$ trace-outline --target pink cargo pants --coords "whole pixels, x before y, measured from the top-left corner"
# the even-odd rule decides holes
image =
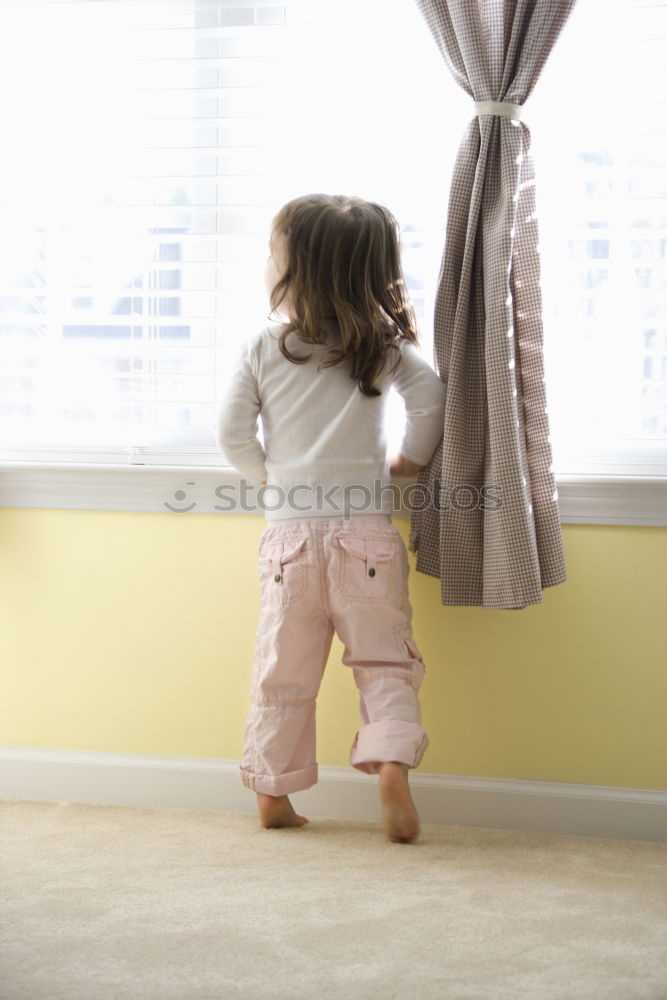
[[[369,774],[377,773],[379,762],[398,761],[416,769],[430,743],[422,726],[418,692],[426,670],[411,631],[412,610],[408,596],[408,557],[402,538],[387,514],[366,514],[347,519],[315,517],[270,522],[259,539],[260,610],[252,680],[252,706],[247,717],[240,775],[243,784],[254,791],[277,796],[309,788],[319,780],[316,758],[316,701],[335,631],[345,646],[343,663],[351,667],[360,696],[360,725],[350,751],[350,765]]]

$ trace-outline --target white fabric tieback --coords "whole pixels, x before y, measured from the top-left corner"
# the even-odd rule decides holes
[[[516,105],[508,102],[481,101],[474,104],[476,116],[481,116],[485,115],[506,117],[513,119],[520,120],[523,113],[523,106]]]

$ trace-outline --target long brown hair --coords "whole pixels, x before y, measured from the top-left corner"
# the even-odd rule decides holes
[[[405,340],[417,345],[419,341],[416,320],[403,277],[400,258],[398,222],[387,208],[354,196],[311,194],[294,199],[283,206],[272,221],[272,233],[283,236],[287,254],[287,269],[270,293],[270,305],[273,312],[290,292],[290,321],[285,324],[279,339],[281,353],[292,363],[303,363],[311,357],[293,356],[284,344],[288,334],[294,330],[304,343],[317,344],[326,340],[322,322],[332,318],[337,321],[341,337],[340,349],[331,349],[318,369],[349,361],[351,376],[365,395],[376,396],[382,393],[372,384],[383,368],[386,354],[393,349],[396,353],[396,368],[400,359],[398,341]]]

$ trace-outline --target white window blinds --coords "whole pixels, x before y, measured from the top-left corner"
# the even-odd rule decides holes
[[[12,137],[0,167],[4,261],[0,310],[3,455],[43,460],[221,464],[212,434],[216,404],[241,338],[269,322],[263,271],[271,218],[285,200],[308,191],[354,193],[387,203],[401,221],[404,265],[428,357],[431,324],[424,292],[425,273],[433,284],[443,237],[447,192],[428,185],[413,190],[412,176],[436,175],[455,149],[456,135],[438,143],[438,162],[427,134],[422,82],[406,87],[410,67],[399,58],[404,37],[412,35],[411,58],[421,51],[427,75],[444,77],[444,70],[416,7],[393,3],[387,30],[384,6],[378,3],[256,2],[51,2],[0,4],[3,90],[16,96],[4,105],[2,132]]]
[[[546,378],[555,469],[559,472],[657,476],[667,473],[667,4],[642,0],[579,0],[530,100],[526,118],[533,136],[544,294]]]
[[[220,465],[212,434],[216,405],[240,340],[268,322],[263,272],[270,219],[284,201],[308,191],[355,194],[385,203],[401,222],[403,263],[427,358],[431,357],[433,305],[444,236],[451,169],[463,128],[472,115],[469,99],[452,80],[413,0],[160,0],[0,0],[0,125],[4,142],[0,165],[0,458],[40,461]],[[667,6],[638,0],[579,0],[526,108],[525,120],[533,133],[543,265],[546,374],[555,471],[667,472],[667,375],[665,73],[667,62]]]

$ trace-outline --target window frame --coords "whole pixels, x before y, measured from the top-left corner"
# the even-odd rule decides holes
[[[220,486],[237,491],[242,477],[228,466],[135,465],[1,461],[0,466],[0,505],[7,508],[24,508],[193,513],[264,516],[263,511],[222,511],[215,492]],[[576,474],[556,475],[561,523],[662,526],[667,526],[667,477]],[[178,505],[174,498],[177,490],[185,491],[188,506],[196,503],[195,509],[171,511],[165,504]],[[393,516],[410,517],[410,510],[404,507]],[[413,478],[396,481],[400,487],[417,480]]]
[[[193,512],[215,513],[215,488],[219,485],[238,487],[241,477],[210,449],[195,448],[179,453],[177,444],[173,449],[139,448],[83,448],[75,454],[55,448],[48,452],[44,449],[24,447],[18,459],[0,451],[0,504],[6,507],[56,509],[135,510],[170,513],[165,504],[177,489],[187,489],[188,483],[195,480],[200,498]],[[647,451],[614,455],[612,471],[609,452],[582,457],[581,462],[568,462],[568,473],[555,473],[562,523],[667,525],[667,475],[657,473],[665,470],[663,443],[653,454]],[[221,0],[197,0],[201,8],[217,6]],[[234,6],[252,6],[257,0],[234,0]],[[45,0],[33,4],[38,8]],[[64,0],[51,0],[56,5]]]

